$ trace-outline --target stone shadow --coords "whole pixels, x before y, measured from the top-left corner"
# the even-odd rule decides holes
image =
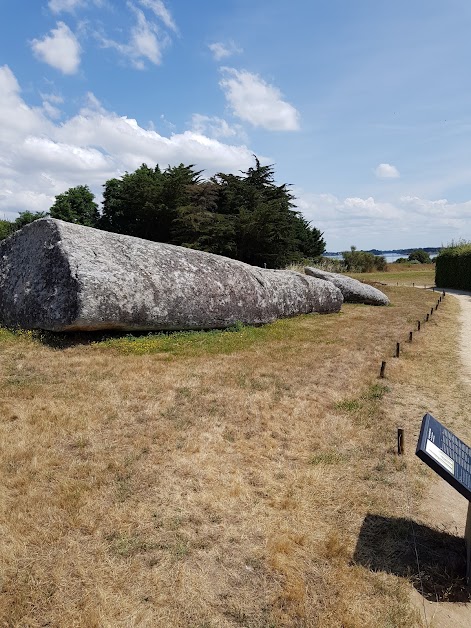
[[[131,334],[128,332],[99,331],[89,332],[52,332],[43,330],[35,332],[35,337],[43,344],[51,348],[58,349],[65,349],[83,345],[88,345],[113,338],[132,336],[148,335],[149,332],[136,332]]]
[[[363,521],[354,555],[354,562],[376,572],[381,571],[409,579],[413,586],[429,601],[467,602],[471,600],[470,590],[466,585],[466,555],[465,542],[463,538],[414,522],[410,519],[386,517],[368,514]]]
[[[240,331],[239,326],[235,325],[232,327],[219,328],[197,329],[193,330],[189,329],[183,330],[176,329],[151,331],[147,330],[140,331],[136,330],[131,331],[119,330],[86,331],[68,332],[54,332],[42,330],[35,330],[33,333],[35,338],[40,342],[48,347],[61,350],[71,348],[82,345],[89,345],[94,343],[116,338],[152,336],[162,337],[194,332],[199,333],[219,331],[229,332],[231,331],[236,332]]]

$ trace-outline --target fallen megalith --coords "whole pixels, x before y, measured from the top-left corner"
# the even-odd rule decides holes
[[[305,272],[307,275],[330,282],[341,290],[345,302],[360,303],[371,305],[388,305],[389,301],[388,297],[378,289],[354,279],[338,273],[331,273],[312,267],[306,267]]]
[[[0,243],[0,325],[54,331],[132,330],[180,330],[222,328],[241,322],[247,324],[264,324],[279,318],[314,312],[323,313],[339,312],[343,300],[342,292],[332,284],[297,272],[260,269],[232,259],[191,249],[103,231],[50,218],[44,218],[33,222]]]

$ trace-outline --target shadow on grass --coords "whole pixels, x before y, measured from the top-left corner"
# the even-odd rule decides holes
[[[36,337],[41,343],[51,348],[58,349],[65,349],[83,345],[89,345],[97,342],[101,342],[113,338],[126,336],[126,333],[113,333],[100,331],[92,332],[72,332],[64,333],[58,332],[40,331],[42,332],[37,332]]]
[[[71,332],[56,332],[42,331],[37,333],[36,338],[43,344],[51,348],[58,349],[64,349],[71,348],[82,345],[89,345],[114,339],[127,338],[131,340],[143,337],[148,337],[165,338],[182,332],[173,330],[167,331],[157,331],[151,332],[147,331],[109,331]]]
[[[89,331],[65,332],[54,332],[42,330],[33,331],[32,334],[41,343],[51,348],[58,349],[65,349],[77,346],[94,344],[116,339],[127,339],[131,341],[146,337],[155,339],[166,340],[181,338],[201,338],[216,334],[238,332],[245,329],[259,329],[264,326],[247,326],[240,324],[236,324],[232,326],[224,328],[214,328],[190,330],[183,330],[175,329],[150,331],[146,330],[141,331],[137,330],[130,331],[126,330],[111,330]],[[15,329],[11,331],[15,334]]]
[[[466,586],[465,576],[466,572],[466,552],[464,539],[403,518],[392,518],[368,514],[363,521],[354,555],[354,562],[376,572],[381,571],[407,578],[426,599],[432,601],[467,602],[471,599],[469,590]]]

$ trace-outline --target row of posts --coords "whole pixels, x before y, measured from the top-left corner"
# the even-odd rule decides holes
[[[405,450],[405,444],[404,446],[405,436],[405,432],[403,428],[398,428],[397,435],[397,451],[398,455],[403,455]],[[442,294],[434,307],[431,308],[430,313],[427,313],[425,317],[424,322],[428,322],[433,314],[438,308],[438,307],[441,302],[445,297],[446,294],[444,290]],[[386,361],[382,361],[380,372],[380,378],[385,378],[386,365]],[[395,357],[398,358],[400,357],[400,342],[397,342],[396,345]],[[413,331],[409,331],[409,343],[412,343],[413,339]],[[419,332],[421,329],[421,321],[417,319],[417,331]]]

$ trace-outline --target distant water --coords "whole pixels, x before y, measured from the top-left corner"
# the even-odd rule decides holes
[[[389,263],[393,263],[398,259],[402,257],[407,259],[408,255],[404,254],[385,253],[384,256],[385,257],[387,262]],[[341,254],[337,254],[339,255],[330,255],[324,256],[332,259],[336,259],[341,260],[343,259]],[[430,254],[431,259],[434,259],[437,255],[438,254]]]

